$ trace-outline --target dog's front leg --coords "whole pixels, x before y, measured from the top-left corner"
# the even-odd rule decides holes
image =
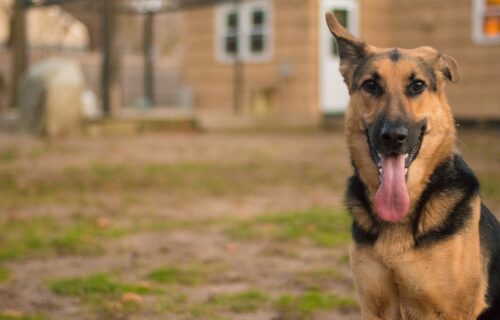
[[[372,256],[370,249],[353,243],[350,248],[350,252],[351,268],[354,274],[356,288],[360,304],[363,320],[402,320],[396,286],[393,279],[392,272],[385,266]]]

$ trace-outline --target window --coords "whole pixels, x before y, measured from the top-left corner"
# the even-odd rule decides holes
[[[234,11],[229,13],[226,17],[226,25],[225,44],[224,42],[225,47],[225,51],[229,54],[235,54],[238,50],[238,31],[239,17],[238,12]]]
[[[224,4],[217,6],[216,13],[216,57],[218,61],[228,63],[233,62],[237,55],[242,61],[263,62],[272,59],[272,41],[271,0],[252,1],[242,1],[239,5],[231,4]]]
[[[250,46],[250,51],[253,53],[262,53],[265,49],[265,23],[266,15],[265,11],[261,9],[257,9],[252,12],[251,23]]]
[[[473,37],[476,42],[481,43],[500,43],[500,0],[474,0],[473,17]]]

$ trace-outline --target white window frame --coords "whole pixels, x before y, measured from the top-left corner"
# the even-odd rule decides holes
[[[236,56],[225,51],[225,38],[228,32],[226,22],[226,17],[232,12],[237,12],[239,21],[238,40],[238,58],[244,62],[266,62],[272,59],[274,52],[274,17],[273,2],[270,0],[249,0],[243,1],[238,5],[233,3],[220,4],[215,7],[215,57],[217,62],[224,63],[234,63]],[[260,33],[264,35],[264,50],[261,52],[251,52],[252,21],[252,13],[261,8],[265,13],[265,24]]]
[[[472,32],[473,32],[472,36],[474,41],[479,44],[491,44],[500,43],[500,35],[493,37],[486,35],[483,31],[483,21],[486,11],[485,0],[472,0],[473,4],[472,17]]]

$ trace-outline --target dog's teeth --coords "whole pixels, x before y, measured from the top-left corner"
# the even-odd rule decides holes
[[[405,168],[405,176],[408,172],[408,168]]]
[[[379,174],[382,174],[382,168],[379,168]]]
[[[410,154],[405,154],[405,159],[407,159],[409,155]]]

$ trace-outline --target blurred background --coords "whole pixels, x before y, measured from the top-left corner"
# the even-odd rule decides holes
[[[481,181],[483,198],[493,212],[500,213],[500,41],[500,0],[393,1],[343,0],[0,0],[0,319],[292,319],[360,319],[347,254],[350,220],[342,205],[345,181],[352,172],[342,132],[342,123],[349,96],[338,70],[338,49],[324,22],[324,12],[332,11],[343,25],[372,45],[412,48],[426,44],[454,57],[460,65],[462,82],[446,87],[459,129],[458,146]]]

